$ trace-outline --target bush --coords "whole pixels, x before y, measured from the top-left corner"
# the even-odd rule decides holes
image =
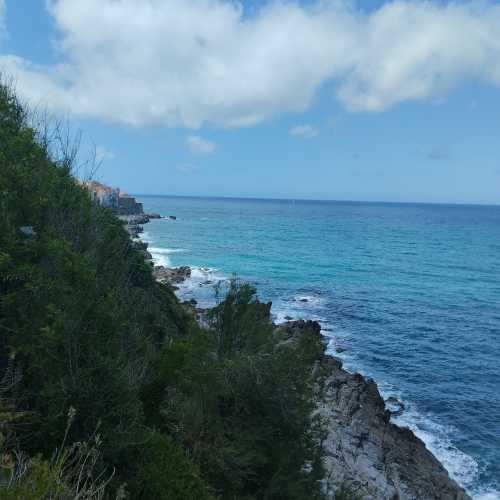
[[[312,366],[322,348],[314,336],[301,343],[284,345],[274,334],[269,305],[260,303],[252,287],[232,281],[226,299],[210,312],[212,327],[203,352],[187,345],[171,348],[164,360],[171,383],[165,386],[166,399],[161,410],[166,424],[175,429],[178,439],[182,441],[211,484],[222,498],[281,498],[286,499],[321,498],[319,480],[322,476],[320,439],[321,428],[313,417],[313,389]],[[179,359],[178,367],[172,367],[171,360]],[[172,350],[184,353],[181,357],[172,355]]]
[[[183,450],[168,437],[157,433],[152,433],[137,460],[136,464],[137,468],[135,479],[130,486],[132,497],[136,499],[179,500],[215,500],[206,484],[203,480],[197,467],[188,459]]]

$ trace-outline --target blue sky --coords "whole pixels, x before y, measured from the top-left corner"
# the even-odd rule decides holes
[[[240,4],[218,0],[51,0],[24,1],[6,0],[0,13],[4,28],[0,43],[0,69],[15,78],[19,94],[32,105],[71,120],[74,128],[83,130],[82,152],[95,145],[102,164],[97,175],[100,180],[133,193],[155,194],[474,203],[500,203],[500,3],[489,1],[436,2],[326,1],[283,2],[249,1]]]

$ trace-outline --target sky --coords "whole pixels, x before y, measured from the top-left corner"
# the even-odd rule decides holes
[[[131,193],[204,196],[500,204],[500,2],[491,0],[436,1],[324,0],[291,1],[167,0],[0,0],[0,70],[3,78],[12,79],[21,98],[33,108],[70,123],[73,131],[82,131],[80,162],[83,166],[92,149],[100,164],[96,178]]]

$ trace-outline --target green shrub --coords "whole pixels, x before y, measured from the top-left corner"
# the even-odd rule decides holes
[[[268,305],[258,302],[254,288],[232,281],[226,299],[210,312],[212,329],[204,342],[172,347],[166,352],[163,367],[167,376],[163,377],[165,400],[161,410],[165,424],[176,431],[177,438],[182,441],[205,476],[222,498],[261,498],[286,499],[321,498],[319,483],[322,475],[320,438],[321,428],[313,417],[313,383],[311,368],[321,348],[317,337],[305,338],[295,344],[282,345],[275,336]],[[172,366],[172,359],[178,359],[178,366]]]
[[[184,451],[167,436],[153,432],[137,458],[135,479],[130,485],[132,497],[136,499],[179,500],[216,500],[201,477],[199,469],[189,460]]]

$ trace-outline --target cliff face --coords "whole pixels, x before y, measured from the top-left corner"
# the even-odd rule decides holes
[[[356,373],[352,374],[342,368],[342,362],[338,359],[324,354],[318,362],[317,370],[320,386],[317,411],[323,417],[327,434],[324,444],[326,452],[325,467],[327,473],[325,484],[329,497],[334,499],[334,493],[341,484],[346,484],[364,500],[466,500],[471,498],[449,476],[447,471],[411,430],[397,426],[390,421],[390,415],[374,381]],[[291,338],[295,338],[310,329],[320,336],[320,324],[310,321],[288,322],[279,327]]]
[[[114,211],[117,215],[130,216],[138,216],[144,213],[142,203],[137,202],[135,198],[120,191],[120,189],[111,187],[96,181],[86,181],[84,182],[79,182],[79,184],[87,189],[91,196],[92,200],[96,201],[101,205]]]

